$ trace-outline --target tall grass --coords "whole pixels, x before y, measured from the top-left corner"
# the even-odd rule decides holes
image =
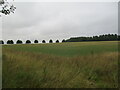
[[[51,54],[46,54],[42,53],[25,51],[20,50],[14,50],[10,48],[3,48],[3,88],[29,88],[111,88],[118,87],[118,61],[118,52],[114,52],[98,53],[92,53],[88,55],[84,56],[76,56],[70,57],[58,56]]]

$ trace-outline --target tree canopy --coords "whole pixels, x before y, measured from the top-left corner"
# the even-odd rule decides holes
[[[63,38],[62,42],[76,42],[89,41],[120,41],[120,35],[114,34],[103,34],[105,35],[101,35],[89,37],[71,37],[71,38],[66,40],[64,39]],[[13,40],[9,40],[8,39],[7,44],[14,44]],[[17,40],[16,44],[22,44],[24,43],[20,40]],[[26,40],[26,44],[30,44],[32,42],[30,40]],[[0,44],[4,44],[4,41],[2,40],[0,40]],[[49,43],[53,43],[52,38],[51,40],[50,38]],[[46,43],[46,41],[44,40],[42,40],[42,43]],[[38,40],[35,40],[34,43],[38,43]],[[56,43],[59,43],[59,40],[56,40]]]
[[[31,42],[32,41],[28,40],[27,39],[26,44],[30,44]]]
[[[9,40],[8,39],[7,44],[14,44],[13,40]]]
[[[53,43],[53,42],[50,38],[49,43]]]
[[[11,13],[15,13],[14,12],[16,8],[15,6],[11,4],[6,0],[0,0],[0,13],[7,15]]]
[[[64,38],[62,41],[62,42],[66,42]]]
[[[16,44],[22,44],[23,42],[21,40],[17,40]]]
[[[4,41],[2,40],[0,40],[0,44],[4,44]]]
[[[56,43],[59,43],[59,40],[56,40]]]
[[[42,43],[46,43],[45,39],[44,41],[43,39]]]
[[[38,40],[35,40],[34,43],[38,43]]]
[[[119,35],[115,34],[104,34],[106,35],[102,35],[90,37],[73,37],[69,39],[66,40],[66,42],[74,42],[87,41],[115,41],[120,40],[119,37]]]

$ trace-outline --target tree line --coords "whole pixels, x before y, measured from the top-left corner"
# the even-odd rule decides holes
[[[10,44],[14,44],[14,41],[13,40],[9,40],[5,43]],[[17,39],[16,44],[23,44],[23,41],[22,40],[18,40]],[[31,44],[31,41],[30,40],[26,40],[25,44],[26,43],[27,44]],[[2,40],[0,40],[0,44],[4,44],[4,41]],[[38,40],[34,40],[34,43],[39,43],[39,41]],[[49,43],[53,43],[53,40],[51,39],[50,38]],[[46,43],[46,41],[44,40],[42,40],[42,43]],[[59,43],[59,40],[56,40],[56,43]],[[63,42],[65,42],[64,38],[62,41]]]
[[[62,41],[63,42],[75,42],[88,41],[120,41],[120,35],[114,34],[104,34],[106,35],[102,35],[90,37],[73,37],[69,39],[65,40],[64,38]],[[9,40],[5,43],[10,44],[14,44],[13,40]],[[16,44],[23,44],[22,40],[17,40]],[[24,43],[29,44],[32,42],[30,40],[25,40],[27,41]],[[4,41],[2,40],[0,40],[0,44],[4,44]],[[34,43],[39,43],[39,41],[38,40],[34,40]],[[49,43],[53,43],[53,40],[51,39],[50,38]],[[43,39],[42,43],[46,43],[45,39],[44,41]],[[56,40],[56,43],[59,43],[59,40]]]
[[[120,35],[114,34],[104,34],[106,35],[102,35],[90,37],[73,37],[69,39],[66,40],[66,42],[75,42],[88,41],[116,41],[120,40]]]

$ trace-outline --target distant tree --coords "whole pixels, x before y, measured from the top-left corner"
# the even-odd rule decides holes
[[[13,40],[9,40],[8,39],[7,44],[14,44]]]
[[[23,42],[21,40],[17,40],[16,44],[22,44]]]
[[[2,40],[0,40],[0,44],[4,44],[4,41]]]
[[[120,41],[120,36],[119,34],[117,40]]]
[[[113,38],[114,40],[118,40],[118,35],[116,34],[112,36],[114,37]]]
[[[59,43],[59,40],[56,40],[56,43]]]
[[[35,40],[34,43],[38,43],[38,40]]]
[[[62,41],[62,42],[66,42],[64,38]]]
[[[44,41],[43,39],[42,43],[46,43],[45,39]]]
[[[31,42],[32,41],[28,40],[27,39],[26,44],[30,44]]]
[[[13,40],[11,40],[11,44],[14,44]]]
[[[97,36],[93,36],[93,40],[92,38],[93,41],[98,41],[99,39],[99,37]]]
[[[90,37],[73,37],[69,39],[66,40],[66,42],[75,42],[88,41],[113,41],[120,40],[119,36],[116,34],[104,34],[106,35],[102,35]]]
[[[49,43],[53,43],[53,41],[51,40],[49,40]]]

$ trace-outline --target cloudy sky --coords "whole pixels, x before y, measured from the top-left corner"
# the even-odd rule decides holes
[[[113,33],[118,33],[118,3],[116,2],[17,2],[13,4],[15,5],[17,9],[16,9],[15,13],[8,16],[3,16],[2,19],[2,37],[0,37],[2,39],[6,41],[9,39],[11,39],[15,41],[19,39],[26,41],[27,39],[31,39],[29,40],[34,41],[36,39],[37,39],[41,42],[43,39],[47,41],[47,42],[51,39],[54,41],[58,39],[58,40],[67,39],[71,37],[88,36],[98,35],[103,34]]]

